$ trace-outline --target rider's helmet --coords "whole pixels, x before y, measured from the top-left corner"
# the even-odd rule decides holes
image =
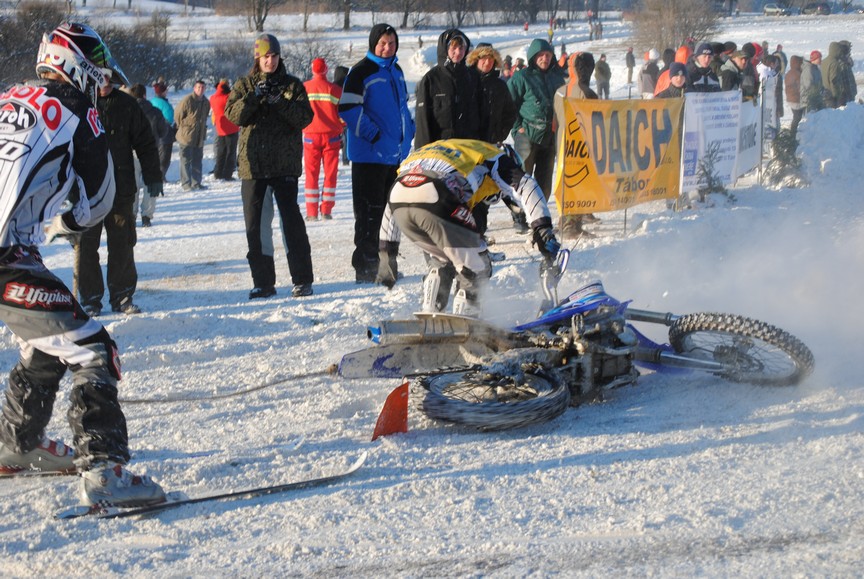
[[[87,96],[95,103],[98,89],[106,86],[113,81],[127,86],[129,82],[122,70],[113,58],[108,48],[96,31],[86,24],[74,23],[63,23],[51,32],[44,34],[39,49],[35,71],[40,75],[47,72],[57,73]]]
[[[512,145],[505,143],[498,143],[498,148],[520,168],[523,166],[523,160]]]

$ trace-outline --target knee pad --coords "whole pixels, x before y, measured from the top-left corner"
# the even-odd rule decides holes
[[[112,339],[105,328],[101,328],[100,332],[76,342],[80,346],[92,352],[91,360],[70,367],[75,376],[74,381],[77,385],[82,381],[109,382],[113,383],[121,379],[121,364],[118,350],[116,344]]]

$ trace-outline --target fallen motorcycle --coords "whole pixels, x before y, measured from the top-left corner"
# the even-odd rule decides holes
[[[792,386],[811,373],[815,359],[807,346],[788,332],[763,322],[738,315],[711,313],[680,315],[636,309],[606,293],[600,281],[582,287],[529,323],[506,330],[479,320],[438,313],[419,313],[414,320],[385,321],[367,331],[376,346],[343,356],[338,372],[345,377],[411,377],[412,397],[420,398],[419,408],[429,417],[486,430],[502,430],[542,422],[560,415],[567,407],[600,398],[605,390],[636,383],[641,368],[657,372],[701,371],[732,381],[767,386]],[[668,325],[669,344],[657,344],[633,326],[635,322]],[[542,273],[547,300],[551,301],[567,259]]]

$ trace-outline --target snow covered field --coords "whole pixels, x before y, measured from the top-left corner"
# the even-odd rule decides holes
[[[817,371],[795,388],[761,388],[704,377],[645,375],[636,387],[615,391],[602,403],[571,409],[549,424],[505,433],[481,434],[433,423],[412,409],[408,433],[368,442],[379,410],[396,380],[342,380],[325,373],[345,353],[366,347],[365,326],[383,319],[408,317],[417,307],[422,270],[419,252],[406,242],[400,263],[406,275],[393,291],[354,283],[350,260],[353,227],[349,168],[342,167],[333,221],[307,224],[317,276],[312,298],[292,299],[284,253],[277,255],[277,297],[252,303],[238,183],[211,183],[207,191],[183,193],[175,182],[160,199],[152,229],[138,229],[139,316],[104,315],[101,319],[120,345],[125,370],[120,395],[128,418],[134,469],[194,496],[324,475],[346,466],[364,449],[371,455],[361,472],[337,485],[255,500],[186,507],[143,520],[61,522],[50,519],[54,510],[76,503],[76,478],[9,480],[0,482],[0,574],[10,577],[117,576],[586,576],[860,576],[864,555],[864,389],[858,367],[864,322],[864,190],[864,106],[810,114],[800,126],[801,151],[812,186],[776,192],[748,180],[734,190],[735,204],[715,196],[714,206],[674,213],[655,203],[618,213],[603,214],[597,238],[577,244],[560,293],[601,278],[610,293],[641,308],[675,312],[724,311],[763,319],[790,331],[812,347]],[[494,268],[487,318],[506,326],[530,319],[538,304],[537,253],[511,229],[503,207],[490,212],[491,234],[508,257]],[[788,56],[826,49],[831,40],[851,39],[861,85],[860,17],[747,18],[730,21],[721,40],[782,42]],[[613,95],[625,96],[627,28],[609,23],[603,42],[579,42],[580,32],[563,33],[567,48],[606,52],[613,69]],[[473,41],[489,40],[514,57],[544,31],[501,28],[465,29]],[[432,59],[438,30],[424,32],[424,51],[417,53],[416,34],[403,33],[400,57],[412,85]],[[61,241],[44,249],[47,264],[71,285],[72,250]],[[48,434],[69,440],[65,384]],[[6,373],[18,357],[13,336],[1,329],[0,365]],[[353,46],[366,47],[365,32],[355,32]],[[291,30],[291,21],[274,20],[274,30]],[[217,30],[218,21],[200,17],[203,26]],[[331,30],[334,42],[350,41]]]

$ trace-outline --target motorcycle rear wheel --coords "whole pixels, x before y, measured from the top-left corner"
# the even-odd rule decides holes
[[[783,330],[767,323],[737,315],[713,313],[698,313],[682,316],[673,323],[669,331],[670,342],[676,352],[692,357],[721,363],[725,369],[718,374],[730,381],[760,385],[781,386],[794,385],[812,372],[814,365],[813,354],[806,345],[794,336]]]
[[[482,370],[464,370],[421,376],[414,381],[426,391],[419,408],[430,418],[446,421],[483,430],[503,430],[521,427],[548,421],[562,414],[569,407],[570,393],[567,387],[536,373],[524,373],[519,381],[510,376],[490,373]]]

